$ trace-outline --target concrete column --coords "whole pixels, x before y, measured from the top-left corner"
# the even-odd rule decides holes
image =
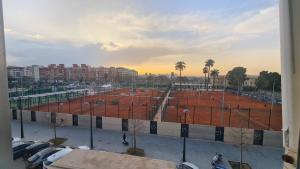
[[[300,4],[300,0],[279,0],[280,18],[280,27],[281,49],[282,78],[282,95],[283,105],[283,145],[285,148],[285,153],[293,158],[295,162],[292,164],[284,163],[284,168],[291,169],[296,169],[297,160],[298,152],[299,136],[300,122],[300,47],[300,9],[299,11]]]
[[[2,0],[0,0],[0,158],[0,168],[10,169],[12,165],[12,158],[11,141],[10,114],[8,104],[8,84],[7,77],[6,56],[5,50],[4,31],[3,15],[2,4]]]

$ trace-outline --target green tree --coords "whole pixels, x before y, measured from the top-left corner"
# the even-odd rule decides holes
[[[178,70],[180,73],[180,90],[182,90],[181,84],[182,82],[181,75],[182,71],[186,68],[186,63],[182,61],[178,61],[175,65],[175,70]]]
[[[215,63],[216,62],[212,59],[209,59],[205,62],[205,66],[208,67],[208,78],[207,82],[209,85],[210,81],[210,77],[211,67],[213,67]]]
[[[230,71],[227,73],[226,78],[228,81],[229,85],[230,85],[238,90],[238,92],[240,92],[241,87],[243,83],[244,83],[246,79],[247,81],[247,77],[246,73],[247,69],[243,67],[236,67],[234,68]]]
[[[208,67],[205,66],[203,69],[203,72],[205,76],[204,82],[205,86],[207,89],[208,90],[206,82],[206,74],[208,74]]]
[[[215,80],[219,75],[219,70],[217,69],[215,69],[211,71],[211,76],[213,79],[213,89],[215,89]]]
[[[258,78],[256,82],[256,85],[257,89],[264,90],[269,90],[269,91],[273,90],[273,84],[274,86],[274,90],[277,91],[281,91],[281,75],[279,73],[275,72],[261,71]]]

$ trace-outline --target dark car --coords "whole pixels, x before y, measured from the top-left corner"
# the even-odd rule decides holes
[[[27,167],[25,168],[29,169],[42,168],[43,161],[47,159],[47,157],[48,157],[57,152],[63,149],[61,148],[47,147],[49,148],[46,148],[40,151],[32,156],[28,158],[27,163]]]
[[[13,159],[15,160],[21,157],[25,154],[26,150],[27,147],[33,144],[31,143],[33,142],[16,142],[18,143],[13,143],[12,147],[13,151]]]
[[[23,156],[24,160],[26,160],[33,155],[42,150],[46,148],[50,147],[50,143],[36,142],[38,143],[35,143],[25,148],[27,149],[24,151],[26,151]]]

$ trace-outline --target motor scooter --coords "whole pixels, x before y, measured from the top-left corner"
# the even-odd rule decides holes
[[[211,163],[212,169],[225,169],[227,168],[217,165],[222,162],[223,158],[223,155],[219,153],[216,153],[214,157],[212,159]]]
[[[128,146],[130,144],[125,140],[122,141],[123,145]]]

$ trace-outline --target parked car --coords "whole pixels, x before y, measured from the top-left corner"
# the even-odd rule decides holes
[[[60,159],[71,152],[72,152],[73,149],[68,147],[65,148],[53,154],[46,159],[43,163],[43,169],[48,169],[49,166],[54,162]]]
[[[26,151],[23,156],[24,160],[26,160],[33,155],[38,152],[42,150],[51,146],[51,144],[49,143],[39,142],[37,142],[33,144],[25,148],[27,149],[24,151]]]
[[[15,160],[21,157],[25,154],[26,150],[26,148],[33,144],[32,142],[24,142],[20,141],[20,142],[13,143],[12,147],[13,151],[13,159]]]
[[[49,147],[47,148],[46,148],[38,152],[32,156],[28,158],[27,163],[27,164],[26,168],[29,169],[42,168],[43,162],[48,157],[57,152],[63,149],[59,148],[51,147]]]
[[[195,164],[188,162],[184,162],[180,164],[175,168],[180,169],[198,169],[200,168],[195,165]]]

